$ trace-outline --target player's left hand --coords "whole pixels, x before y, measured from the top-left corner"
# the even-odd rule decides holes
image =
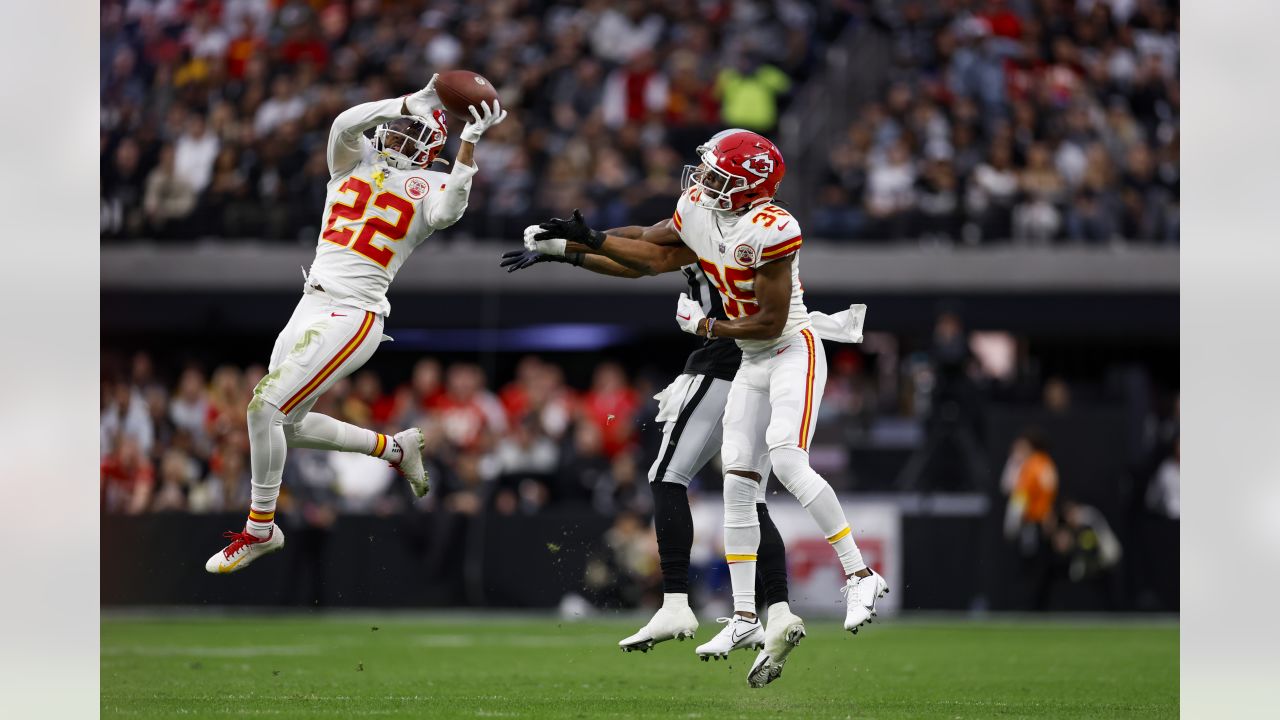
[[[556,261],[564,261],[560,258],[554,258],[532,250],[512,250],[503,254],[500,267],[507,268],[508,274],[528,267],[541,262]]]
[[[695,335],[699,335],[699,327],[702,321],[706,316],[700,304],[690,299],[686,293],[681,293],[678,301],[676,319],[682,330]]]
[[[459,135],[461,140],[474,144],[478,142],[480,138],[489,128],[504,121],[507,116],[507,111],[501,109],[499,101],[495,100],[491,109],[487,102],[481,102],[478,107],[473,105],[468,108],[473,118],[471,122],[466,123]]]

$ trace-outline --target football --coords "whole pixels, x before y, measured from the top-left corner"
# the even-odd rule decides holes
[[[453,70],[440,73],[436,80],[435,86],[437,94],[448,112],[456,118],[468,122],[473,119],[468,109],[472,104],[477,106],[482,102],[488,102],[491,108],[498,98],[495,88],[487,79],[476,73],[465,70]]]

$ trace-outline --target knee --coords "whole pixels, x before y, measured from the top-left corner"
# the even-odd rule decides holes
[[[259,395],[255,394],[248,405],[246,412],[247,423],[250,428],[263,428],[273,423],[284,423],[284,415],[272,404],[268,402]]]
[[[789,446],[771,450],[770,457],[774,472],[784,486],[803,506],[807,506],[829,486],[823,478],[810,468],[807,454],[796,447]]]
[[[737,472],[730,472],[725,475],[723,491],[724,503],[724,521],[725,527],[749,527],[758,525],[758,517],[756,509],[757,481],[747,477]]]
[[[809,467],[808,457],[805,452],[794,446],[785,446],[771,450],[769,456],[774,472],[783,483],[798,478],[811,471]]]

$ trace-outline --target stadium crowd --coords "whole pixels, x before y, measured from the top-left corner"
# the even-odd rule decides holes
[[[409,382],[385,392],[376,373],[365,370],[345,379],[318,401],[315,411],[389,434],[411,425],[423,428],[433,491],[418,507],[470,514],[486,510],[506,514],[535,512],[550,503],[575,503],[609,516],[625,509],[645,514],[649,495],[636,492],[644,478],[638,429],[651,390],[643,382],[632,384],[618,364],[600,364],[589,387],[581,393],[566,386],[559,368],[530,355],[520,361],[514,380],[494,393],[488,389],[482,369],[464,361],[444,367],[435,358],[418,361]],[[137,353],[125,372],[108,372],[102,383],[101,437],[103,510],[107,512],[234,511],[247,506],[249,488],[248,443],[245,408],[264,367],[220,365],[208,377],[198,365],[186,366],[171,383],[158,378],[149,354]],[[414,500],[389,464],[362,455],[293,450],[285,470],[284,493],[343,512],[400,512]]]
[[[824,49],[851,23],[864,23],[893,37],[893,61],[883,98],[865,106],[830,151],[811,225],[814,235],[827,238],[1070,241],[1101,243],[1121,238],[1176,243],[1178,235],[1178,15],[1170,0],[949,0],[945,2],[682,2],[662,0],[572,3],[508,0],[481,3],[359,0],[107,0],[101,8],[101,228],[103,238],[243,237],[311,241],[318,231],[327,178],[324,147],[331,118],[352,104],[413,91],[439,70],[465,66],[493,79],[512,116],[479,146],[472,209],[450,237],[513,237],[527,222],[579,206],[601,227],[651,222],[668,214],[681,170],[696,143],[723,126],[738,126],[772,134],[794,94],[820,70]]]
[[[813,228],[819,237],[911,238],[974,242],[1011,238],[1025,242],[1069,241],[1098,244],[1122,239],[1176,244],[1179,236],[1179,43],[1177,3],[1164,0],[986,0],[965,2],[881,4],[894,59],[882,97],[864,106],[831,151]]]
[[[316,236],[327,180],[324,148],[330,124],[337,113],[354,104],[411,92],[425,84],[433,72],[464,66],[493,80],[511,116],[479,145],[472,209],[451,236],[505,236],[550,211],[579,206],[603,223],[615,225],[668,215],[682,164],[698,143],[726,123],[771,132],[788,93],[809,74],[824,43],[842,29],[848,16],[843,4],[817,6],[797,0],[762,2],[591,1],[580,3],[503,0],[481,3],[415,0],[227,0],[200,3],[175,0],[108,0],[102,6],[101,73],[102,234],[104,238],[183,238],[210,236],[310,240]]]

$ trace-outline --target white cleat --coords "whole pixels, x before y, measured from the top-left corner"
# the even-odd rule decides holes
[[[243,569],[259,558],[283,548],[285,542],[284,535],[279,527],[273,525],[271,534],[265,539],[258,538],[245,531],[238,532],[230,531],[223,535],[233,541],[228,546],[208,559],[205,566],[207,572],[215,574],[225,574],[235,572]]]
[[[696,648],[696,653],[704,662],[713,659],[727,658],[730,651],[738,649],[759,649],[764,647],[765,637],[764,630],[758,618],[748,619],[736,614],[729,618],[718,618],[716,622],[725,623],[725,627],[711,640]]]
[[[417,428],[409,428],[394,435],[394,440],[400,445],[403,455],[399,463],[390,463],[408,482],[415,496],[421,498],[429,492],[429,478],[423,463],[423,453],[425,444],[422,432]]]
[[[632,635],[622,640],[618,644],[623,653],[635,651],[647,652],[658,643],[674,639],[682,641],[693,638],[699,626],[698,621],[693,611],[688,606],[672,608],[664,606],[658,610],[648,624]]]
[[[748,682],[751,687],[758,688],[763,687],[781,676],[784,665],[790,653],[807,634],[802,619],[792,613],[786,605],[780,604],[776,612],[771,607],[766,631],[764,648],[758,655],[748,675]]]
[[[873,571],[866,577],[851,576],[841,591],[846,600],[847,608],[844,628],[856,635],[861,625],[871,622],[877,613],[875,607],[876,600],[890,592],[887,582],[877,573]]]

